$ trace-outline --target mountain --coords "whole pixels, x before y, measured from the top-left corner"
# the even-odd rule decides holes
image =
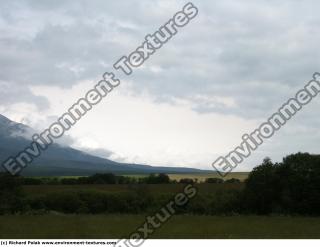
[[[120,174],[134,174],[157,173],[198,173],[211,172],[191,168],[169,167],[157,167],[146,165],[119,163],[89,154],[70,147],[62,146],[58,144],[53,144],[46,151],[42,153],[40,157],[35,159],[28,167],[23,170],[22,175],[31,176],[73,176],[90,175],[96,173],[101,173],[110,172]],[[28,139],[35,131],[28,126],[13,121],[0,114],[0,159],[1,163],[11,156],[15,156],[20,152],[30,145],[31,139]]]

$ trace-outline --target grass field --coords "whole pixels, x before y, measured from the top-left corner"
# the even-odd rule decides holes
[[[216,216],[181,214],[176,215],[153,234],[151,238],[170,239],[209,239],[226,238],[235,239],[264,238],[268,239],[283,238],[320,238],[320,217],[295,217],[273,216],[248,216],[244,215],[220,216],[227,214],[223,213]],[[0,216],[0,238],[45,239],[77,239],[81,238],[90,239],[108,238],[115,239],[128,237],[133,231],[143,224],[147,211],[141,211],[134,215],[126,214],[84,214],[82,210],[79,214],[64,214],[51,209],[42,215],[10,215]],[[184,184],[139,184],[123,185],[115,184],[113,185],[27,185],[22,187],[27,197],[35,197],[54,193],[58,194],[62,193],[95,192],[118,194],[142,191],[142,195],[152,194],[156,199],[172,195],[183,190]],[[240,190],[244,189],[244,183],[235,183],[211,184],[201,183],[195,185],[198,189],[199,200],[204,203],[211,200],[224,200],[229,197],[224,197],[226,190]],[[173,175],[172,179],[190,178],[191,174]],[[233,174],[229,177],[238,178],[242,180],[246,177],[246,172],[238,175]],[[202,179],[207,178],[208,174],[199,174],[192,178]],[[219,204],[212,204],[213,208]]]
[[[219,217],[213,216],[174,216],[171,220],[164,225],[151,236],[155,238],[175,239],[180,238],[192,239],[239,238],[320,238],[320,222],[319,218],[306,217],[246,216]],[[44,215],[42,216],[0,216],[0,238],[20,238],[27,239],[33,238],[37,239],[72,238],[116,238],[128,237],[130,233],[144,222],[144,215]]]
[[[199,181],[197,182],[204,182],[206,178],[223,178],[217,173],[200,173],[198,174],[169,174],[167,175],[171,178],[170,179],[178,181],[181,179],[185,178],[196,179]],[[243,181],[248,177],[249,173],[250,172],[234,172],[227,174],[223,179],[225,180],[233,178],[239,179],[239,180]],[[137,174],[135,175],[123,175],[126,176],[139,178],[149,176],[145,174]]]
[[[200,182],[204,182],[206,178],[223,178],[217,173],[206,173],[204,174],[168,174],[170,178],[170,179],[179,181],[180,179],[185,178],[197,179]],[[225,180],[233,178],[239,179],[239,180],[243,181],[248,177],[249,173],[247,172],[234,172],[226,175],[223,179]]]

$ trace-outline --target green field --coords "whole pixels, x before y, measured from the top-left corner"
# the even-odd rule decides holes
[[[248,177],[249,173],[250,172],[233,172],[228,174],[224,177],[222,177],[217,173],[209,173],[189,174],[168,174],[169,178],[173,180],[179,181],[179,180],[184,178],[195,179],[199,182],[204,182],[206,178],[221,178],[225,180],[233,178],[239,179],[239,180],[243,181]],[[132,175],[123,175],[126,176],[138,178],[145,177],[149,175],[147,174],[138,174],[134,175],[130,174]]]
[[[107,239],[128,238],[131,233],[143,224],[147,214],[151,215],[168,201],[175,194],[182,191],[186,184],[172,183],[170,184],[84,184],[66,185],[58,184],[24,185],[22,188],[29,210],[21,211],[22,214],[0,216],[0,238],[59,239]],[[320,217],[285,216],[275,215],[266,216],[238,215],[237,211],[233,211],[238,205],[242,205],[242,201],[234,200],[244,188],[245,183],[223,183],[219,184],[201,183],[195,183],[199,193],[187,206],[184,211],[180,211],[152,235],[151,238],[170,239],[229,239],[253,239],[298,238],[320,238]],[[208,174],[199,174],[195,175],[185,174],[176,175],[172,174],[170,179],[195,178],[200,182],[209,177]],[[225,179],[236,178],[242,180],[248,177],[246,173],[233,174]],[[139,203],[148,198],[146,206],[139,207]],[[70,211],[65,211],[65,204],[75,208]],[[105,211],[94,211],[100,208]],[[118,211],[112,211],[115,206]],[[126,210],[119,211],[122,207]]]
[[[192,239],[239,238],[320,238],[320,222],[319,218],[304,217],[246,216],[219,217],[213,216],[181,216],[175,216],[152,235],[152,238],[157,238],[174,239],[181,238]],[[65,238],[69,239],[88,238],[116,238],[128,237],[130,233],[144,222],[144,216],[140,215],[45,215],[41,216],[0,216],[0,238],[27,238],[44,239]]]
[[[222,178],[218,173],[207,173],[203,174],[168,174],[170,178],[170,179],[179,181],[180,179],[185,178],[197,179],[199,183],[200,182],[204,182],[206,178]],[[248,177],[249,173],[250,172],[234,172],[228,174],[224,177],[223,178],[225,180],[233,178],[239,179],[239,180],[243,181]]]

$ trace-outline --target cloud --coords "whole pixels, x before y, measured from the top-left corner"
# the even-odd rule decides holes
[[[320,3],[306,0],[304,5],[298,2],[284,1],[280,4],[274,1],[249,1],[243,5],[231,0],[222,2],[202,1],[193,2],[199,9],[199,16],[167,44],[141,68],[136,70],[131,80],[135,82],[136,93],[146,90],[155,95],[158,100],[175,97],[187,99],[196,94],[208,98],[231,97],[236,104],[233,108],[226,106],[216,107],[200,105],[194,109],[204,112],[224,112],[253,118],[263,116],[266,109],[274,107],[280,102],[276,100],[287,96],[288,89],[295,88],[308,80],[311,74],[319,68],[317,57],[319,52],[317,48],[320,35],[316,32],[320,19],[315,8]],[[143,40],[145,35],[154,31],[184,5],[182,1],[155,1],[152,5],[145,1],[133,1],[129,3],[122,1],[107,2],[97,0],[91,4],[86,1],[63,1],[36,3],[32,1],[22,1],[15,3],[8,1],[2,1],[3,8],[0,14],[0,30],[6,34],[0,39],[0,67],[0,79],[27,85],[57,85],[61,87],[70,87],[79,80],[97,80],[104,71],[112,71],[112,64],[120,57],[134,50]],[[248,95],[255,95],[254,100]]]
[[[108,159],[113,159],[114,161],[113,157],[115,154],[111,151],[106,149],[100,148],[91,148],[85,147],[87,148],[82,148],[80,147],[81,150],[92,155]]]
[[[199,8],[199,15],[158,51],[142,66],[136,69],[129,78],[116,71],[117,76],[127,85],[120,93],[133,98],[144,98],[147,94],[151,102],[145,104],[156,108],[164,105],[177,109],[182,106],[191,110],[189,117],[193,114],[203,119],[216,114],[223,120],[232,117],[250,123],[263,121],[310,79],[312,74],[320,68],[318,44],[320,40],[318,29],[320,21],[317,9],[320,5],[319,1],[282,1],[268,0],[239,2],[235,0],[217,1],[204,1],[196,0],[192,2]],[[150,2],[146,0],[123,1],[86,0],[72,1],[39,1],[23,0],[16,2],[6,0],[0,2],[0,84],[2,88],[0,92],[1,110],[18,119],[24,119],[42,126],[53,116],[58,116],[62,111],[61,105],[66,106],[81,95],[72,94],[72,100],[64,98],[57,102],[56,91],[69,95],[70,91],[81,86],[83,94],[86,90],[82,82],[96,82],[105,71],[113,71],[112,64],[122,56],[127,55],[143,42],[145,35],[153,33],[186,3],[182,1],[161,0]],[[272,144],[274,148],[267,146],[258,156],[272,152],[282,153],[297,150],[316,152],[316,129],[320,125],[315,113],[319,107],[319,101],[315,101],[282,131]],[[113,152],[114,148],[100,143],[98,148],[104,148]],[[134,120],[141,124],[144,118]],[[179,149],[178,153],[182,157],[184,152]],[[120,123],[115,132],[121,131]],[[291,136],[295,133],[297,141]],[[126,157],[120,151],[119,156]],[[52,109],[60,109],[60,113]],[[297,147],[292,146],[298,141]],[[194,164],[199,163],[200,157]]]
[[[15,104],[22,103],[32,104],[36,107],[38,111],[41,111],[49,107],[49,103],[46,97],[42,96],[38,96],[32,93],[28,86],[24,85],[20,85],[15,83],[11,83],[3,81],[0,81],[0,104],[2,107],[11,107]]]

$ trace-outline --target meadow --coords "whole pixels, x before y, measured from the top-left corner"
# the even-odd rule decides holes
[[[109,238],[113,239],[125,238],[144,223],[146,216],[154,215],[187,186],[197,187],[197,194],[185,204],[179,206],[175,205],[175,215],[152,235],[152,238],[174,239],[181,238],[192,239],[245,238],[320,238],[320,200],[318,196],[320,189],[320,157],[299,153],[286,158],[282,164],[274,164],[267,159],[250,173],[233,173],[222,180],[215,174],[159,174],[122,176],[111,174],[97,174],[87,177],[55,177],[39,178],[32,178],[14,177],[3,174],[0,180],[0,187],[2,191],[0,203],[0,238]]]
[[[180,181],[180,179],[186,179],[184,178],[196,180],[198,182],[203,182],[208,178],[221,178],[221,176],[217,173],[214,172],[210,173],[206,173],[186,174],[167,174],[170,178],[172,180]],[[233,178],[240,179],[238,180],[243,181],[248,177],[249,173],[250,172],[232,172],[228,174],[223,178],[225,180]],[[149,175],[143,174],[129,174],[127,175],[123,175],[126,176],[138,178],[145,177]]]
[[[303,217],[271,215],[267,216],[229,214],[223,215],[194,215],[189,213],[175,215],[153,234],[151,238],[160,239],[221,239],[249,239],[269,238],[273,239],[282,238],[320,238],[320,222],[318,217]],[[126,237],[144,222],[146,215],[140,212],[138,214],[116,213],[88,214],[84,213],[66,214],[62,212],[52,210],[43,214],[21,215],[8,215],[0,216],[0,238],[51,239],[55,238],[94,239],[105,238],[116,239]],[[28,197],[47,196],[55,194],[99,193],[117,196],[141,192],[144,196],[152,195],[156,198],[167,198],[183,189],[184,184],[131,184],[125,185],[113,184],[91,185],[24,185],[23,189]],[[204,203],[205,198],[212,197],[214,201],[221,203],[224,198],[215,198],[220,195],[225,195],[227,191],[242,191],[245,183],[227,184],[228,183],[219,184],[199,183],[194,185],[198,188],[198,196],[192,203],[199,211],[199,204]]]
[[[221,178],[221,176],[217,173],[205,173],[203,174],[168,174],[170,178],[170,179],[174,180],[179,181],[180,179],[187,178],[195,180],[199,182],[203,182],[208,178]],[[248,177],[249,173],[250,172],[232,172],[228,174],[222,179],[226,180],[234,178],[243,181]]]

